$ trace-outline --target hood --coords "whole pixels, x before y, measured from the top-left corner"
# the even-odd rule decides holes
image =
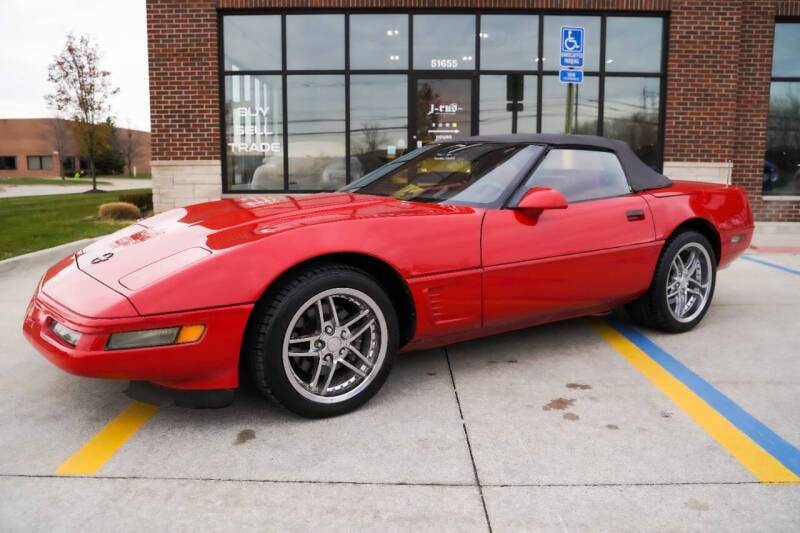
[[[297,197],[267,198],[251,197],[219,200],[175,209],[144,220],[97,241],[76,254],[77,266],[87,274],[110,287],[123,293],[137,290],[169,274],[194,263],[270,236],[306,226],[371,218],[400,217],[443,214],[450,214],[473,209],[464,207],[402,201],[393,198],[345,193],[331,193]]]

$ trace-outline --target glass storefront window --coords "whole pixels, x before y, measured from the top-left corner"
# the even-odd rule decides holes
[[[281,77],[277,75],[267,76],[236,75],[225,77],[225,118],[227,173],[226,178],[229,190],[280,190],[284,188],[283,167],[283,130]]]
[[[647,163],[659,168],[663,143],[659,112],[662,105],[664,17],[646,16],[547,14],[528,11],[513,14],[424,12],[415,14],[407,12],[223,13],[221,31],[224,116],[224,191],[305,191],[334,190],[418,146],[434,141],[449,142],[472,134],[545,133],[597,133],[627,140]],[[582,85],[564,85],[558,81],[560,28],[565,25],[585,28],[585,77]],[[776,30],[775,83],[800,82],[800,77],[782,76],[800,71],[794,58],[798,24],[780,22]],[[771,138],[769,163],[781,177],[775,190],[785,191],[792,160],[791,138],[774,133]],[[783,131],[792,92],[787,96],[775,86],[770,124],[773,131]],[[510,75],[524,81],[520,109],[509,106],[506,86]],[[606,24],[605,55],[601,57],[601,28]]]
[[[800,22],[778,22],[775,26],[772,73],[767,130],[766,150],[763,169],[762,189],[765,196],[800,196]]]
[[[786,22],[784,23],[776,23],[774,39],[772,76],[777,77],[800,77],[800,22]]]
[[[480,107],[479,134],[507,134],[512,133],[512,112],[507,109],[507,75],[483,75],[480,79]],[[524,81],[523,92],[524,99],[520,102],[524,108],[518,112],[517,123],[517,133],[536,133],[537,129],[536,117],[537,97],[537,76],[533,75],[523,76]]]
[[[345,80],[343,75],[291,75],[287,77],[288,157],[288,189],[293,190],[334,190],[346,184]]]
[[[224,70],[278,70],[282,69],[281,50],[281,17],[277,15],[242,15],[240,16],[227,16],[223,18],[224,44]]]
[[[608,17],[606,31],[606,61],[605,69],[609,72],[640,72],[647,73],[660,71],[662,56],[661,52],[662,44],[663,19],[654,17]]]
[[[767,133],[767,146],[764,165],[763,184],[763,194],[768,195],[800,195],[800,81],[794,82],[772,82],[771,86]]]
[[[562,26],[581,27],[585,28],[584,39],[584,71],[599,71],[601,17],[583,16],[545,16],[543,34],[544,45],[542,61],[544,70],[550,71],[559,69],[560,47],[560,34]]]
[[[475,15],[415,15],[413,19],[413,48],[414,59],[413,64],[415,69],[434,70],[471,70],[475,68]]]
[[[659,130],[660,80],[657,78],[605,77],[603,131],[604,136],[626,141],[645,163],[658,168],[660,151],[658,146]]]
[[[344,55],[345,46],[344,23],[344,15],[287,15],[286,20],[287,42],[287,68],[291,70],[309,70],[313,69],[326,70],[344,69]]]
[[[408,135],[407,92],[407,77],[403,75],[351,75],[350,80],[350,143],[351,163],[350,178],[353,180],[402,154],[406,149]]]
[[[536,70],[538,66],[538,16],[500,15],[483,15],[481,19],[481,25],[479,34],[481,51],[480,61],[482,70]]]
[[[560,82],[558,76],[545,76],[543,80],[542,95],[542,133],[564,133],[597,134],[598,118],[598,93],[599,87],[598,78],[594,76],[586,76],[583,83],[579,85],[564,84]]]
[[[350,16],[350,69],[400,69],[404,70],[408,68],[408,16],[399,14],[376,15],[368,14],[355,14]]]

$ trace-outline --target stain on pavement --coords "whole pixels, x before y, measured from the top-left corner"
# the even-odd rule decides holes
[[[240,445],[245,443],[248,441],[255,439],[256,435],[254,430],[250,429],[244,429],[238,433],[236,440],[233,445]]]

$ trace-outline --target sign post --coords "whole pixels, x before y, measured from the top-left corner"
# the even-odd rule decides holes
[[[517,133],[518,117],[518,112],[523,110],[522,100],[524,99],[524,77],[519,74],[509,74],[507,77],[507,102],[506,110],[512,112],[512,134]]]

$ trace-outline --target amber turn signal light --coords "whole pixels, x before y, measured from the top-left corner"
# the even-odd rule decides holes
[[[205,325],[190,325],[181,327],[175,342],[181,344],[195,342],[201,338],[205,330]]]

